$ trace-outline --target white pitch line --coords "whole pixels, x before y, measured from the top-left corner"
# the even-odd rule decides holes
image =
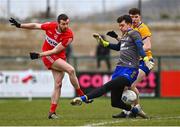
[[[103,122],[95,123],[85,125],[83,125],[88,127],[95,126],[100,126],[110,124],[117,123],[121,123],[126,121],[127,119],[119,119],[121,120],[116,120],[107,122]],[[136,119],[128,119],[133,121],[139,121]]]
[[[128,120],[126,119],[121,119],[117,120],[106,122],[93,123],[85,125],[83,125],[87,127],[96,126],[101,126],[115,123],[120,123],[125,122]],[[152,119],[157,119],[157,120],[166,119],[180,119],[180,116],[172,117],[160,117],[156,116],[158,117],[153,117]],[[128,119],[132,121],[144,120],[146,119]],[[151,120],[151,119],[147,119],[147,120]]]

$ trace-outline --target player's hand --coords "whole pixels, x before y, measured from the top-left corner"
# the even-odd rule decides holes
[[[118,37],[118,36],[114,31],[110,31],[105,34],[113,38],[117,39]]]
[[[104,47],[105,47],[109,46],[109,42],[105,40],[101,37],[102,36],[97,33],[93,33],[93,36],[97,41],[99,43]]]
[[[35,52],[31,52],[29,53],[30,55],[31,60],[38,59],[40,56],[40,54]]]
[[[18,28],[22,27],[21,26],[21,24],[17,22],[14,18],[11,17],[9,20],[9,21],[11,24],[12,25],[16,26]]]
[[[150,70],[152,70],[154,68],[155,62],[154,64],[154,59],[153,58],[149,59],[146,55],[146,57],[143,58],[145,59],[143,59],[146,65],[149,69]]]

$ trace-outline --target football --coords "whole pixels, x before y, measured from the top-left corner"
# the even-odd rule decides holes
[[[137,98],[137,96],[135,92],[131,90],[125,90],[122,95],[121,99],[125,104],[132,105]]]

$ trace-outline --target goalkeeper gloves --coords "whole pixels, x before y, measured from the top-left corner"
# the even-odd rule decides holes
[[[40,56],[40,54],[35,52],[30,52],[30,56],[31,60],[38,59]]]
[[[11,17],[9,20],[9,21],[11,24],[12,25],[16,26],[18,28],[22,27],[21,26],[21,24],[17,22],[14,18]]]
[[[93,36],[97,41],[99,43],[104,47],[105,47],[109,46],[109,42],[105,40],[101,37],[102,36],[97,33],[94,33]]]
[[[110,31],[105,34],[113,38],[117,39],[118,37],[118,36],[114,31]]]
[[[155,63],[154,62],[153,58],[149,59],[147,56],[143,58],[143,60],[148,68],[150,69],[148,70],[152,70],[154,66]]]

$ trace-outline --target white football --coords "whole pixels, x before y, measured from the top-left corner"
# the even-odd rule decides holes
[[[125,90],[122,95],[121,99],[125,104],[132,105],[137,98],[137,96],[135,92],[131,90]]]

